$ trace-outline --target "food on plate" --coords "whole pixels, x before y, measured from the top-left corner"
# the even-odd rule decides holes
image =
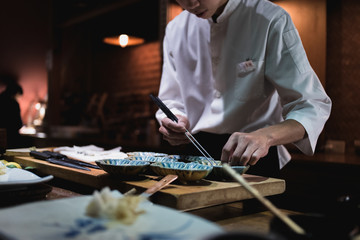
[[[118,198],[113,196],[109,188],[107,187],[103,189],[102,188],[101,192],[95,191],[92,199],[87,206],[86,211],[86,215],[91,217],[108,219],[117,220],[125,224],[129,225],[135,222],[138,216],[146,212],[138,208],[139,203],[144,200],[144,197],[131,195],[123,196]]]
[[[2,175],[6,174],[7,170],[6,166],[4,164],[0,163],[0,175]]]
[[[21,165],[15,162],[9,162],[5,164],[6,167],[11,168],[17,168],[22,169]]]
[[[4,165],[5,165],[9,162],[5,160],[4,160],[0,160],[0,162]],[[0,163],[0,165],[1,165],[1,164]]]

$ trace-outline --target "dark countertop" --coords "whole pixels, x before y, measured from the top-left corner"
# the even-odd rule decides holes
[[[360,155],[359,155],[355,153],[334,153],[318,152],[320,153],[316,153],[312,156],[308,156],[301,153],[293,153],[291,154],[292,158],[292,161],[308,162],[319,163],[327,163],[353,165],[360,166]]]

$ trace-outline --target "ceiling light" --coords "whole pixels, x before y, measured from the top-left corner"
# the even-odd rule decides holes
[[[146,41],[142,38],[131,36],[129,36],[125,34],[122,34],[118,36],[107,37],[103,39],[103,42],[107,43],[107,44],[119,46],[123,47],[123,48],[127,46],[133,46],[141,44],[145,42]]]

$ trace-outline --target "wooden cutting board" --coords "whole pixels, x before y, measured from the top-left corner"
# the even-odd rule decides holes
[[[184,211],[206,207],[253,198],[251,194],[237,182],[230,182],[202,180],[195,183],[188,184],[184,184],[176,181],[165,188],[154,194],[151,198],[152,202]],[[23,166],[30,166],[36,168],[40,173],[51,175],[55,177],[86,185],[99,190],[107,185],[112,189],[116,189],[123,193],[135,187],[140,193],[152,185],[162,177],[149,175],[143,176],[136,179],[127,179],[114,177],[102,170],[92,169],[90,171],[80,170],[48,163],[42,160],[37,160],[32,157],[14,156],[14,160]],[[245,179],[264,196],[280,194],[285,191],[285,181],[281,179],[269,178],[258,176],[244,174]]]

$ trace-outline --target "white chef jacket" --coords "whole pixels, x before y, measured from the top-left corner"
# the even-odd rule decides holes
[[[163,46],[163,70],[159,92],[159,97],[174,113],[187,116],[190,124],[189,130],[193,133],[201,131],[220,134],[238,132],[251,132],[264,127],[278,123],[286,119],[294,119],[303,125],[307,133],[306,138],[294,143],[303,153],[310,155],[314,153],[317,140],[330,114],[331,108],[331,101],[325,92],[318,78],[309,63],[299,35],[288,13],[278,6],[266,0],[229,0],[222,14],[218,17],[216,23],[211,19],[203,19],[184,11],[167,25]],[[278,146],[279,161],[280,169],[290,160],[290,155],[283,146]],[[155,114],[159,122],[166,116],[160,110]]]

